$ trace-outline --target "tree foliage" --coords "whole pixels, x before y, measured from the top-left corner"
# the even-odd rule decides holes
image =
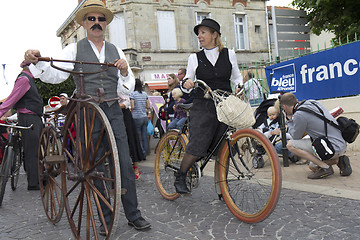
[[[49,97],[50,98],[54,96],[59,96],[59,94],[63,93],[67,93],[69,97],[70,96],[71,96],[75,88],[75,84],[72,75],[70,75],[70,77],[65,81],[59,84],[53,84],[45,83],[38,79],[34,79],[37,86],[39,93],[43,99],[44,105],[48,104]]]
[[[292,5],[298,9],[303,10],[307,12],[310,26],[314,34],[319,35],[323,30],[328,31],[334,33],[336,37],[333,39],[336,44],[347,42],[347,40],[351,41],[355,40],[356,34],[360,34],[360,0],[293,0]]]

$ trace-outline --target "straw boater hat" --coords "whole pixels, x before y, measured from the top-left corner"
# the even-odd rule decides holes
[[[113,17],[113,13],[108,9],[107,9],[105,5],[102,1],[96,0],[87,0],[83,5],[81,9],[78,10],[75,16],[75,19],[77,23],[81,25],[83,21],[86,14],[94,12],[104,14],[107,24],[108,24],[112,21]]]

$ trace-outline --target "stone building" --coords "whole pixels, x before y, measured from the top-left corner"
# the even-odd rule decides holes
[[[200,23],[203,18],[208,17],[213,18],[221,24],[222,41],[226,47],[235,50],[239,64],[268,59],[268,41],[265,0],[106,0],[105,2],[115,15],[114,19],[107,29],[106,39],[123,49],[135,75],[147,83],[152,88],[167,87],[166,75],[170,73],[176,73],[179,68],[186,67],[188,57],[192,53],[199,51],[199,45],[193,29],[196,24]],[[70,43],[75,42],[85,37],[85,31],[74,20],[75,13],[82,5],[84,1],[79,0],[79,5],[57,31],[57,36],[61,37],[63,47]],[[155,86],[154,82],[161,85]]]

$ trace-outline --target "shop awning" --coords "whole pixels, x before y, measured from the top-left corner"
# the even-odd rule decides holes
[[[150,90],[167,89],[168,89],[168,82],[166,81],[162,81],[164,82],[146,82],[146,83],[149,87]]]

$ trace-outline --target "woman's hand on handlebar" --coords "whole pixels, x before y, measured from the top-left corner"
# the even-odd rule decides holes
[[[40,51],[38,50],[32,49],[30,49],[26,51],[24,55],[24,59],[29,62],[35,64],[38,62],[38,57],[41,57]]]
[[[183,87],[186,88],[188,90],[194,87],[195,86],[194,81],[190,80],[192,79],[188,79],[184,82]]]

